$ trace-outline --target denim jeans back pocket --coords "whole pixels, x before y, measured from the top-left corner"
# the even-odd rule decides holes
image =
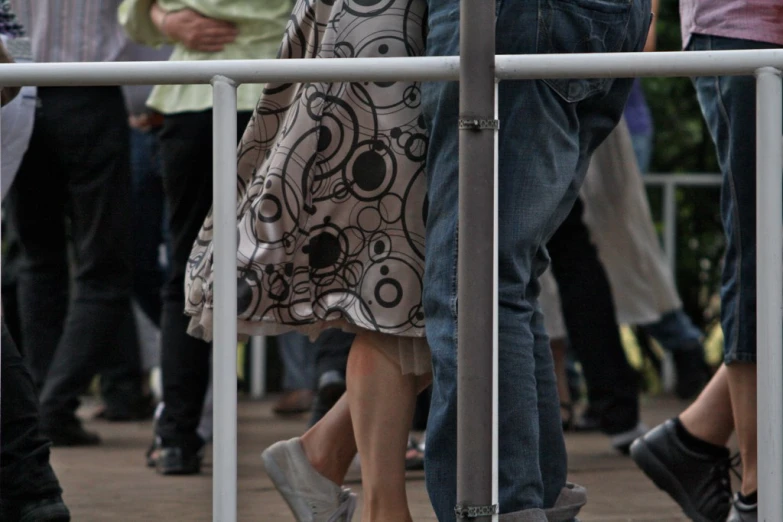
[[[538,19],[537,52],[543,54],[566,53],[593,53],[616,52],[623,50],[634,0],[539,0]],[[568,102],[578,102],[606,90],[612,81],[609,77],[598,79],[556,79],[544,80],[549,86]]]

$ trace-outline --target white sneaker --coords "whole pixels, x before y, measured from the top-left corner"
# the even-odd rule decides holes
[[[356,506],[356,495],[329,480],[312,467],[305,454],[298,437],[289,440],[275,443],[262,453],[262,459],[267,473],[295,516],[297,522],[351,522]]]

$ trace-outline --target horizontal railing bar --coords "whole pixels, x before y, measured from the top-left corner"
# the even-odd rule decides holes
[[[726,76],[747,75],[752,76],[757,69],[768,66],[783,69],[783,49],[765,49],[761,50],[626,53],[565,54],[553,55],[496,55],[496,75],[499,80],[516,79],[640,77],[675,77],[719,75]]]
[[[309,60],[304,64],[298,60],[228,60],[165,62],[132,62],[0,64],[0,85],[8,87],[28,85],[59,86],[173,84],[208,84],[216,74],[229,78],[237,83],[363,81],[440,81],[457,80],[459,75],[459,57],[369,58]],[[528,79],[669,76],[733,75],[752,75],[756,70],[767,65],[783,69],[783,49],[759,50],[634,53],[523,55],[497,55],[496,72],[498,79]]]
[[[718,174],[699,174],[645,174],[642,178],[646,185],[654,185],[663,186],[667,185],[684,186],[719,186],[722,182],[722,176]]]

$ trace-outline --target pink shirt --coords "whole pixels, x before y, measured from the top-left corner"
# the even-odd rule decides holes
[[[680,10],[683,48],[687,47],[692,33],[742,39],[783,45],[783,0],[680,0]]]

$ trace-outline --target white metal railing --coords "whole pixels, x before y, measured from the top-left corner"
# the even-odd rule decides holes
[[[305,67],[300,60],[177,62],[14,64],[0,65],[0,86],[54,86],[146,84],[213,84],[214,106],[214,217],[215,221],[214,414],[213,518],[220,522],[236,521],[236,329],[236,180],[236,83],[335,81],[454,81],[459,79],[459,57],[308,60]],[[758,412],[759,493],[761,521],[776,522],[783,520],[783,400],[783,329],[780,322],[783,309],[782,232],[783,112],[781,73],[783,69],[783,50],[689,52],[685,53],[598,54],[495,56],[495,73],[497,80],[524,79],[666,76],[756,75],[758,87],[757,158],[757,221],[758,245]],[[492,422],[472,424],[473,429],[496,430]],[[485,387],[470,400],[483,400],[492,387]],[[491,382],[493,375],[485,375],[475,381]],[[461,430],[457,437],[464,440],[472,435]],[[492,271],[491,258],[482,263]],[[487,241],[493,241],[494,234],[487,234]],[[495,468],[491,482],[497,482]],[[493,396],[493,412],[497,404]]]
[[[655,186],[663,188],[663,249],[672,272],[676,275],[676,248],[677,228],[676,224],[677,208],[676,190],[681,187],[720,187],[722,182],[722,176],[718,174],[656,174],[645,174],[642,179],[647,187]]]

